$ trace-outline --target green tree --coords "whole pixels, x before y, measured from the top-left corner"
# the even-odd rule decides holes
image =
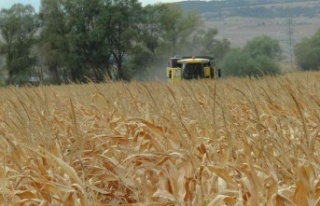
[[[189,52],[190,44],[190,39],[192,35],[203,23],[201,19],[199,14],[195,12],[190,12],[184,13],[182,9],[176,4],[166,4],[159,8],[160,12],[160,19],[159,19],[161,26],[161,30],[160,35],[163,54],[167,54],[176,55],[174,54],[190,55],[191,50]]]
[[[190,48],[192,37],[194,33],[203,23],[198,13],[192,12],[183,12],[179,5],[175,4],[157,4],[153,5],[149,5],[143,8],[141,20],[139,27],[138,41],[134,49],[134,53],[130,55],[129,59],[131,64],[129,65],[133,68],[137,68],[136,73],[150,73],[154,70],[165,67],[166,62],[169,56],[180,55],[191,55],[192,51]]]
[[[137,39],[134,45],[133,52],[131,52],[127,59],[128,64],[125,64],[131,69],[129,71],[134,73],[139,76],[143,73],[150,73],[154,70],[165,67],[168,56],[173,56],[177,54],[183,55],[191,55],[190,45],[193,33],[202,23],[201,19],[197,13],[191,12],[184,13],[178,5],[172,4],[156,4],[154,5],[149,5],[143,8],[141,13]]]
[[[112,54],[111,47],[111,36],[113,31],[110,22],[113,17],[113,8],[112,1],[106,0],[95,0],[91,1],[81,0],[72,0],[68,1],[62,0],[42,0],[41,5],[40,16],[42,20],[41,47],[41,53],[45,63],[54,76],[55,82],[60,82],[62,76],[64,81],[81,82],[87,81],[87,78],[94,79],[99,82],[104,80],[105,76],[110,75],[110,58]]]
[[[224,76],[242,76],[251,75],[254,73],[252,72],[256,72],[259,70],[256,70],[257,66],[253,59],[252,59],[248,53],[244,53],[241,48],[232,48],[227,54],[220,63],[219,66],[222,70],[223,77]]]
[[[320,30],[319,30],[311,37],[302,39],[302,41],[294,46],[294,52],[297,64],[303,70],[320,70],[320,56],[319,58],[320,50]]]
[[[158,57],[153,55],[151,51],[142,43],[139,43],[134,46],[133,53],[129,56],[128,57],[126,61],[126,78],[131,80],[135,77],[140,77],[144,76],[144,74],[148,72],[152,72],[152,70],[156,68],[157,64],[161,58]],[[140,80],[143,78],[135,78]]]
[[[154,5],[148,5],[143,8],[143,11],[141,21],[142,22],[140,32],[140,38],[142,42],[144,42],[145,47],[150,50],[150,51],[155,57],[157,54],[157,49],[159,45],[161,30],[161,23],[159,20],[161,17],[161,11],[164,10],[165,4],[158,4]]]
[[[258,36],[253,39],[252,40],[247,42],[244,48],[244,52],[248,52],[249,53],[251,57],[255,58],[262,55],[265,56],[270,57],[268,58],[274,59],[280,56],[281,52],[281,47],[278,40],[277,40],[265,35],[261,35],[263,36]]]
[[[209,28],[211,29],[203,30],[199,30],[195,36],[194,34],[193,40],[191,45],[192,47],[193,52],[191,52],[195,55],[207,55],[214,56],[215,58],[216,63],[220,62],[230,49],[230,41],[226,39],[218,40],[216,37],[219,31],[215,28]]]
[[[171,4],[159,4],[143,8],[137,0],[120,0],[116,1],[108,0],[94,0],[90,1],[84,0],[42,0],[42,6],[40,12],[40,16],[42,21],[40,50],[41,60],[48,68],[57,83],[62,76],[76,82],[82,82],[86,80],[85,76],[93,77],[101,82],[106,74],[113,78],[118,79],[129,80],[128,73],[141,70],[141,67],[148,68],[161,60],[165,56],[178,54],[182,51],[190,55],[189,47],[191,37],[196,28],[201,25],[201,20],[198,14],[192,13],[183,13],[179,6]]]
[[[39,46],[39,55],[40,57],[39,61],[43,63],[47,67],[53,78],[53,82],[59,84],[63,81],[67,81],[68,76],[64,69],[65,68],[65,64],[68,60],[69,49],[69,45],[67,37],[68,31],[66,24],[66,16],[64,11],[64,7],[60,0],[42,0],[41,3],[40,13],[39,14],[41,22],[41,30]]]
[[[159,21],[161,14],[162,7],[167,6],[164,4],[156,4],[154,5],[148,5],[142,9],[139,28],[138,31],[137,42],[136,42],[132,52],[128,59],[128,66],[131,70],[131,76],[134,76],[135,73],[140,74],[144,72],[151,67],[152,67],[162,58],[158,53],[158,49],[160,44],[161,22]]]
[[[109,59],[111,55],[110,36],[113,31],[109,25],[111,20],[107,18],[112,18],[113,10],[111,1],[101,0],[95,0],[91,1],[83,0],[70,0],[64,2],[66,14],[67,27],[69,31],[67,36],[70,50],[68,57],[67,67],[70,73],[72,81],[79,82],[86,81],[86,77],[91,77],[93,73],[95,79],[98,81],[102,81],[105,74],[109,68]],[[106,19],[104,15],[108,15]]]
[[[31,50],[36,40],[35,34],[39,26],[39,22],[36,14],[34,8],[30,5],[15,4],[9,9],[2,9],[0,13],[0,29],[4,42],[1,49],[2,54],[6,55],[6,64],[5,66],[8,72],[7,84],[17,83],[18,84],[23,82],[30,78],[32,66],[35,64],[35,57],[31,55]]]
[[[277,63],[277,59],[281,53],[281,50],[278,42],[277,41],[265,36],[259,36],[250,41],[242,48],[231,49],[223,59],[218,66],[222,69],[223,76],[254,76],[254,77],[266,75],[272,75],[280,73],[280,69]]]
[[[134,48],[138,41],[139,26],[141,22],[140,18],[141,14],[141,4],[135,0],[121,0],[117,1],[105,0],[94,0],[90,1],[84,0],[71,0],[67,1],[63,0],[42,0],[41,16],[43,23],[41,47],[44,61],[48,66],[49,69],[54,75],[57,82],[61,76],[61,72],[65,71],[66,76],[73,82],[81,82],[86,81],[86,77],[93,78],[98,81],[103,81],[106,74],[117,79],[125,79],[124,63],[129,55],[134,52]]]
[[[139,40],[138,37],[139,29],[139,25],[141,21],[141,16],[142,8],[140,3],[136,0],[119,0],[113,2],[112,13],[108,26],[109,31],[111,32],[109,36],[109,42],[111,46],[112,57],[114,58],[117,68],[116,79],[128,80],[125,74],[125,69],[123,66],[123,64],[128,55],[132,54],[135,46]]]

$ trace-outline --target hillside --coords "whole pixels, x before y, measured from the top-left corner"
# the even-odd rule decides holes
[[[320,1],[305,1],[301,2],[271,1],[258,1],[222,1],[218,2],[190,1],[185,1],[179,3],[184,10],[195,10],[199,12],[205,21],[205,27],[210,28],[217,28],[219,32],[219,37],[228,39],[233,47],[242,47],[246,42],[259,35],[267,35],[280,41],[283,52],[282,65],[283,70],[294,69],[296,65],[289,65],[294,44],[300,42],[302,38],[309,37],[315,33],[320,27],[319,15],[320,13]]]
[[[217,18],[233,16],[249,17],[264,18],[274,18],[278,17],[280,18],[292,16],[295,17],[310,17],[308,18],[318,17],[320,12],[320,5],[318,1],[289,1],[291,2],[283,1],[231,1],[225,0],[227,1],[185,1],[178,3],[182,8],[187,11],[195,10],[202,14],[209,13],[213,16],[205,16],[208,18]]]

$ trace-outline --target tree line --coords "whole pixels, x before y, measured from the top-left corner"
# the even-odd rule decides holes
[[[275,75],[280,74],[282,70],[280,67],[279,62],[282,58],[282,50],[279,41],[263,34],[262,36],[258,36],[247,42],[243,48],[231,48],[219,63],[218,66],[222,70],[223,76],[238,76],[242,77],[244,76],[257,77],[267,75]],[[304,38],[293,46],[293,51],[295,59],[295,63],[300,70],[304,71],[308,71],[312,70],[316,71],[320,71],[320,28],[315,34],[308,38]]]
[[[130,80],[134,74],[142,72],[159,64],[163,64],[168,58],[177,54],[187,55],[205,52],[214,52],[222,47],[228,48],[231,43],[226,40],[217,40],[215,35],[219,32],[215,29],[201,30],[202,22],[200,15],[194,12],[184,12],[177,4],[160,4],[143,6],[136,0],[94,0],[90,1],[84,0],[41,0],[41,6],[38,14],[31,5],[14,4],[11,8],[0,10],[0,30],[2,38],[1,45],[1,55],[5,56],[5,64],[2,69],[6,71],[6,76],[5,80],[7,84],[18,84],[29,81],[31,77],[52,83],[83,82],[92,81],[101,82],[107,79],[114,80]],[[193,45],[197,41],[197,48]]]
[[[221,68],[223,76],[261,76],[267,74],[279,74],[281,70],[277,61],[281,58],[280,42],[267,36],[259,36],[251,40],[242,48],[230,48],[230,40],[217,38],[218,30],[214,28],[202,29],[203,21],[198,13],[190,12],[185,12],[176,4],[159,4],[142,7],[137,0],[95,0],[91,1],[83,0],[42,0],[38,14],[31,5],[14,4],[11,8],[0,10],[0,25],[1,39],[0,48],[1,54],[5,59],[0,78],[7,84],[22,84],[34,81],[37,82],[57,84],[74,82],[83,83],[90,81],[101,82],[108,80],[131,80],[133,76],[158,68],[163,72],[168,58],[178,55],[211,55],[215,57],[216,65]],[[294,49],[297,63],[303,70],[319,70],[320,62],[318,56],[320,48],[320,30],[310,38],[306,38],[296,45]]]

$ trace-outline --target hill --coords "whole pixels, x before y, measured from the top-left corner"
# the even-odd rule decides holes
[[[287,69],[294,69],[296,65],[291,65],[291,57],[293,53],[292,49],[295,43],[300,42],[302,38],[309,37],[315,33],[320,27],[319,15],[320,13],[320,1],[297,1],[293,2],[283,1],[227,1],[213,1],[209,2],[201,1],[188,1],[180,2],[179,4],[185,11],[196,10],[201,14],[205,22],[205,27],[210,28],[217,28],[219,32],[219,37],[228,39],[233,47],[239,47],[244,46],[246,42],[259,35],[267,35],[275,39],[279,40],[283,51],[282,68]]]
[[[202,14],[207,13],[213,13],[214,15],[205,17],[212,18],[218,18],[229,16],[254,17],[259,18],[274,18],[278,17],[281,18],[285,17],[286,18],[290,16],[299,17],[303,16],[312,18],[319,16],[320,7],[319,2],[315,1],[238,1],[227,0],[223,1],[185,1],[178,3],[185,11],[195,10]]]

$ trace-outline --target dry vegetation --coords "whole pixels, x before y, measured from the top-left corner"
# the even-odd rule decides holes
[[[185,82],[180,84],[152,83],[115,83],[95,85],[77,85],[30,88],[8,88],[0,90],[0,153],[0,205],[7,205],[225,205],[320,205],[320,154],[319,150],[320,130],[320,72],[290,74],[280,77],[270,77],[263,79],[228,79],[219,81]]]

